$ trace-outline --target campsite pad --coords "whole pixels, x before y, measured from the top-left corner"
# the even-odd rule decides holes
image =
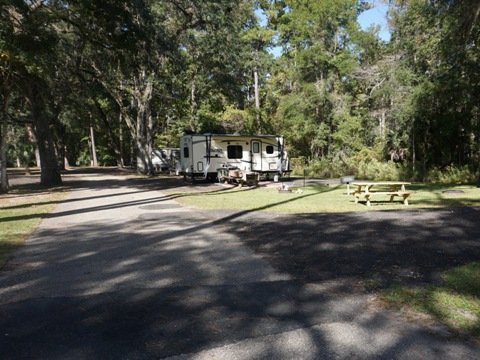
[[[397,211],[354,212],[356,213],[286,215],[273,213],[225,210],[199,210],[223,225],[280,271],[288,273],[304,281],[318,281],[345,278],[355,282],[374,282],[383,286],[398,282],[418,284],[439,280],[439,274],[448,269],[480,259],[480,228],[478,224],[480,209],[471,207],[448,209],[421,209],[403,210],[400,217]],[[81,176],[100,173],[118,175],[133,174],[127,181],[131,185],[146,189],[173,190],[177,192],[216,191],[224,189],[225,185],[201,181],[192,183],[183,181],[181,177],[155,177],[147,179],[137,176],[127,170],[75,168],[67,172],[66,177],[75,176],[68,183],[81,184]],[[162,210],[181,210],[177,203],[156,203],[139,206],[143,210],[149,211],[140,215],[140,220],[171,222],[176,220],[165,215]],[[39,181],[38,177],[15,176],[12,184]],[[302,178],[283,178],[289,185],[304,183]],[[262,182],[262,186],[280,186],[275,182]],[[327,183],[332,181],[308,179],[309,184],[316,182]]]
[[[306,282],[313,282],[344,279],[351,281],[352,285],[360,283],[364,285],[375,283],[379,288],[397,283],[417,285],[440,281],[440,274],[451,268],[480,260],[480,228],[477,223],[480,218],[480,209],[471,207],[450,209],[407,210],[400,213],[395,211],[385,211],[327,214],[304,214],[286,215],[267,212],[227,212],[223,210],[217,212],[218,218],[228,218],[232,230],[250,247],[279,271],[287,273],[299,280]]]
[[[3,359],[92,359],[160,359],[170,356],[180,359],[292,359],[333,359],[344,358],[367,359],[476,359],[480,350],[475,344],[453,338],[444,328],[405,321],[405,315],[379,309],[371,299],[376,289],[398,282],[419,285],[438,281],[442,271],[480,259],[479,208],[360,212],[356,213],[287,215],[250,211],[202,210],[179,206],[169,197],[158,191],[188,188],[192,191],[224,188],[214,184],[186,184],[179,178],[115,178],[116,173],[90,180],[71,177],[77,189],[48,216],[26,244],[0,274],[0,345]]]

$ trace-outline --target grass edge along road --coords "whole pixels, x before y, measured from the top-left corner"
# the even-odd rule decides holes
[[[426,314],[433,319],[449,328],[451,332],[461,336],[471,336],[480,341],[480,262],[450,269],[442,274],[442,284],[438,286],[430,286],[426,288],[412,288],[396,285],[380,292],[376,298],[386,307],[404,311],[412,315],[419,314]]]
[[[261,210],[291,213],[300,212],[336,212],[378,210],[400,210],[412,208],[428,208],[468,206],[480,205],[480,190],[472,186],[453,186],[414,184],[411,188],[415,193],[410,206],[404,206],[399,200],[389,204],[388,198],[374,201],[371,208],[366,207],[363,203],[355,204],[352,196],[347,196],[345,186],[331,186],[319,185],[293,189],[292,193],[279,193],[277,188],[239,189],[220,188],[216,191],[180,193],[170,192],[170,196],[185,204],[206,208],[224,208],[227,203],[232,209]],[[376,298],[385,306],[417,313],[427,314],[433,319],[449,327],[454,333],[473,336],[478,339],[480,335],[480,263],[474,263],[461,267],[451,269],[444,274],[445,285],[420,289],[411,289],[399,286],[394,286],[380,292]],[[36,228],[44,216],[52,211],[57,204],[68,194],[68,189],[64,187],[52,189],[46,189],[34,185],[13,190],[9,193],[0,195],[0,270],[13,253]],[[453,188],[464,193],[442,194],[443,190]]]
[[[29,185],[12,189],[8,194],[0,194],[0,270],[11,257],[13,252],[18,248],[23,245],[25,241],[38,226],[44,216],[52,212],[56,205],[64,199],[68,194],[68,187],[62,187],[46,189],[38,185]]]

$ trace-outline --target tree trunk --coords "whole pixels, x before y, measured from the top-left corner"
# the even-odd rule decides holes
[[[136,134],[137,161],[137,170],[142,173],[146,174],[148,172],[147,157],[145,146],[146,144],[145,121],[144,114],[144,104],[142,104],[140,99],[137,99],[137,111]]]
[[[6,162],[7,160],[7,153],[6,149],[7,145],[6,139],[7,135],[8,123],[7,118],[8,106],[8,102],[9,98],[7,94],[3,94],[3,104],[1,113],[2,117],[1,144],[0,142],[0,170],[1,174],[0,176],[1,180],[1,184],[0,193],[6,193],[9,191],[9,187]]]
[[[386,124],[386,113],[385,109],[382,109],[380,116],[379,130],[380,136],[382,140],[384,140],[386,136],[386,130],[385,132]]]
[[[259,87],[258,76],[258,71],[256,67],[255,66],[254,75],[254,86],[255,98],[256,118],[256,126],[257,134],[261,134],[262,133],[261,128],[261,124],[260,103]]]
[[[63,155],[64,169],[70,168],[70,165],[68,159],[68,152],[66,144],[64,142],[63,147],[63,151],[62,149]]]
[[[147,123],[146,134],[146,148],[148,156],[148,162],[150,169],[150,174],[154,174],[155,172],[155,168],[154,168],[151,155],[153,151],[153,120],[151,112],[150,103],[149,101],[146,105],[145,114]]]
[[[193,76],[191,83],[191,131],[196,132],[197,123],[197,119],[198,105],[196,101],[196,76]]]
[[[36,137],[33,130],[31,125],[30,124],[26,124],[26,129],[30,143],[35,146],[35,156],[36,166],[40,168],[40,157],[36,139]]]
[[[88,141],[88,151],[90,159],[90,166],[93,166],[93,158],[92,149],[91,138],[89,134],[88,138],[87,143]]]
[[[124,154],[124,150],[123,131],[123,117],[121,113],[119,115],[119,153],[120,159],[117,159],[117,163],[120,168],[124,168],[125,164]]]
[[[416,159],[415,142],[415,133],[413,129],[412,132],[412,162],[413,176],[415,176],[415,169]]]
[[[97,167],[98,165],[96,150],[95,140],[93,127],[94,126],[90,125],[90,133],[92,152],[92,166]]]
[[[18,147],[16,142],[14,140],[11,145],[13,148],[15,154],[16,166],[17,168],[21,168],[22,166],[23,161],[22,160],[20,157],[21,156],[20,153],[21,150]],[[14,136],[15,136],[15,134],[11,134]]]
[[[39,90],[34,85],[29,88],[29,98],[37,143],[40,157],[41,177],[41,185],[46,186],[57,186],[62,184],[62,181],[58,165],[53,137],[53,130],[48,117],[44,101]]]
[[[139,89],[135,92],[137,103],[137,122],[136,126],[137,132],[136,131],[137,149],[137,161],[138,171],[146,175],[154,175],[154,169],[151,157],[152,141],[152,137],[148,135],[149,129],[150,102],[151,100],[153,89],[153,83],[151,79],[147,79],[144,73],[140,78],[146,82],[145,88]],[[141,81],[138,83],[142,84],[145,82]]]
[[[122,147],[122,115],[120,112],[119,131],[119,139],[116,137],[108,117],[98,102],[96,102],[96,107],[99,113],[102,122],[109,136],[109,143],[114,152],[117,165],[120,169],[124,167]]]

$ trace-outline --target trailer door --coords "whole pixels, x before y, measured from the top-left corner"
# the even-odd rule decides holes
[[[251,141],[251,170],[254,171],[262,171],[262,144],[260,141],[254,140],[255,141]]]

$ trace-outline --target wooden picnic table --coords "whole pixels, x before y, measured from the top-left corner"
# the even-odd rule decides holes
[[[353,194],[355,198],[355,201],[357,204],[360,198],[365,199],[367,206],[371,206],[370,199],[378,195],[389,195],[391,203],[396,196],[403,198],[404,205],[408,205],[408,197],[413,193],[406,190],[406,186],[412,184],[408,182],[396,182],[390,181],[388,182],[353,182],[352,185],[357,186],[357,190]]]
[[[241,187],[244,185],[258,187],[259,183],[259,174],[254,172],[244,173],[238,169],[219,168],[217,171],[217,177],[220,182],[231,183],[237,183]]]

